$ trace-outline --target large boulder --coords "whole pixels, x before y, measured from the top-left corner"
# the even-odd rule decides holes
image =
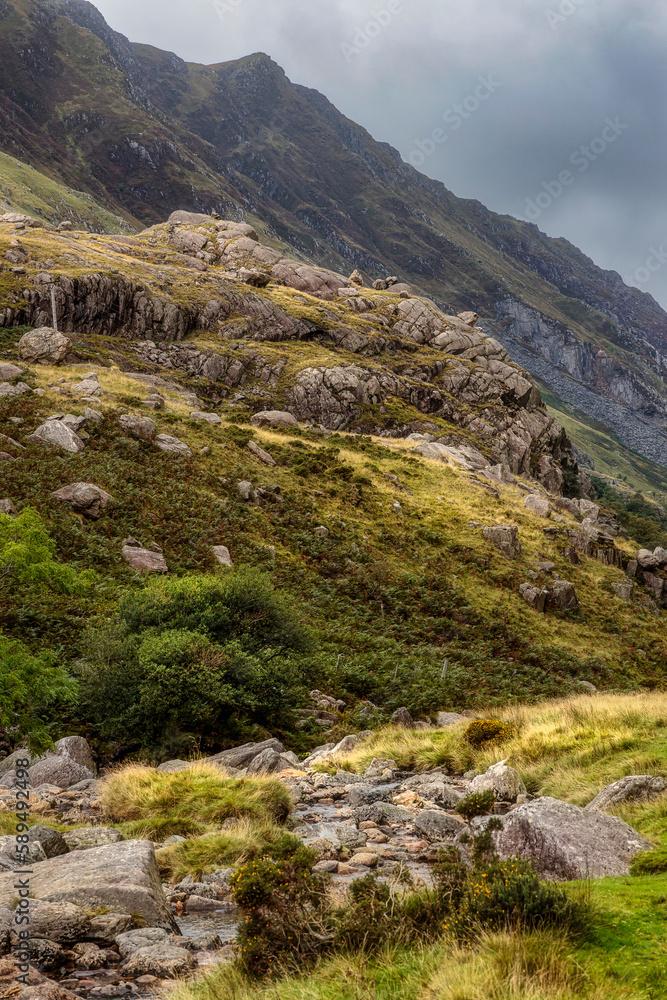
[[[224,751],[206,759],[206,763],[212,763],[222,768],[228,767],[237,768],[246,768],[254,759],[268,749],[282,755],[286,750],[281,742],[273,738],[259,743],[250,743]]]
[[[175,437],[165,434],[158,434],[155,439],[155,443],[160,450],[166,452],[184,456],[189,458],[193,455],[188,445]]]
[[[472,781],[468,789],[468,794],[483,792],[488,790],[493,791],[494,795],[497,800],[508,802],[515,802],[518,796],[526,794],[526,788],[519,773],[514,769],[508,766],[504,760],[490,767],[484,774],[476,776]]]
[[[122,554],[123,558],[134,571],[141,573],[168,573],[168,567],[163,553],[152,549],[145,549],[135,538],[128,538],[123,541]]]
[[[58,419],[51,419],[40,425],[26,440],[44,443],[60,449],[70,453],[77,453],[84,450],[84,441],[65,423]]]
[[[29,768],[28,775],[30,783],[34,787],[44,784],[50,784],[66,789],[84,780],[96,777],[97,769],[86,740],[78,735],[61,739],[55,745],[56,753],[48,753]]]
[[[115,938],[121,958],[125,960],[138,950],[160,944],[165,944],[169,942],[169,934],[164,928],[154,927],[138,928],[119,933]]]
[[[0,363],[0,381],[7,381],[24,374],[24,370],[14,364],[8,363]]]
[[[151,418],[128,414],[124,414],[119,417],[119,422],[125,433],[140,440],[148,441],[152,441],[156,438],[157,430],[156,424]]]
[[[545,878],[558,881],[628,875],[630,861],[638,852],[651,849],[652,845],[635,830],[617,817],[607,816],[593,810],[586,810],[550,797],[544,797],[519,806],[503,818],[503,830],[493,833],[496,849],[501,858],[506,859],[516,856],[532,861],[537,871]]]
[[[55,365],[62,363],[67,355],[72,342],[69,338],[49,327],[42,327],[26,333],[20,340],[18,347],[19,359],[29,363],[43,363]]]
[[[153,845],[150,841],[133,840],[82,851],[75,851],[63,856],[44,861],[35,867],[30,878],[30,891],[34,899],[55,903],[68,902],[90,910],[106,909],[110,911],[131,914],[149,927],[160,927],[170,932],[177,932],[178,928],[169,910],[162,887]],[[15,873],[0,874],[0,906],[11,905],[16,898]]]
[[[533,513],[545,518],[549,518],[551,514],[551,506],[547,498],[535,494],[531,494],[525,497],[524,503],[525,507]]]
[[[628,801],[640,801],[650,799],[667,792],[667,780],[661,777],[654,777],[647,775],[632,775],[623,778],[605,787],[598,794],[584,809],[604,812]]]
[[[37,864],[46,861],[46,854],[41,844],[37,841],[31,841],[26,844],[19,844],[16,835],[0,837],[0,871],[18,871],[23,868],[32,867]]]
[[[63,838],[69,851],[78,851],[87,850],[105,845],[118,843],[124,839],[121,832],[113,827],[96,826],[92,827],[80,827],[64,833]]]
[[[66,841],[60,832],[51,828],[38,824],[31,827],[28,833],[30,840],[39,843],[47,858],[59,857],[69,852],[69,848]]]
[[[547,609],[555,608],[559,610],[575,611],[579,610],[580,606],[574,585],[570,582],[563,580],[557,580],[548,590],[547,605]]]
[[[422,835],[428,840],[432,842],[454,841],[467,830],[465,823],[460,819],[445,812],[424,809],[414,819],[415,832]]]
[[[251,422],[253,426],[257,427],[268,426],[272,428],[283,427],[290,428],[294,428],[298,426],[298,422],[291,413],[284,411],[262,411],[253,415]]]
[[[99,519],[102,510],[114,499],[103,489],[92,484],[83,482],[63,487],[51,494],[54,499],[64,503],[77,513],[91,519]]]

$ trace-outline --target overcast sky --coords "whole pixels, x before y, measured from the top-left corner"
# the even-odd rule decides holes
[[[477,198],[493,210],[532,220],[552,236],[566,236],[602,266],[618,271],[626,281],[649,292],[667,308],[667,4],[662,0],[260,0],[94,0],[112,27],[130,38],[176,52],[189,61],[213,64],[263,50],[278,62],[293,81],[323,91],[343,113],[400,150],[403,157],[462,197]]]

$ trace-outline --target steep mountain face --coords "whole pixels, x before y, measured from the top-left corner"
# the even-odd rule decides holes
[[[220,212],[223,217],[261,221],[266,235],[293,254],[339,270],[360,267],[372,277],[394,274],[415,284],[449,313],[472,308],[484,317],[485,329],[503,343],[517,361],[551,385],[565,401],[611,427],[626,444],[667,465],[667,316],[649,295],[626,287],[616,273],[603,271],[565,240],[549,239],[534,226],[492,213],[476,202],[461,200],[402,161],[398,153],[340,114],[321,94],[290,83],[281,69],[264,54],[206,68],[148,46],[132,44],[109,28],[93,5],[74,0],[3,0],[0,15],[1,146],[6,152],[91,195],[106,206],[146,226],[166,218],[173,208]]]

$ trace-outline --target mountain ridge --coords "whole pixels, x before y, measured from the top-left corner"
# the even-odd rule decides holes
[[[78,0],[14,0],[0,24],[1,81],[8,101],[5,80],[12,67],[12,101],[19,124],[6,117],[0,127],[2,148],[19,144],[21,157],[145,225],[161,221],[175,207],[264,222],[266,232],[289,247],[290,253],[331,268],[360,267],[375,276],[397,273],[450,312],[471,308],[483,315],[486,328],[539,377],[557,386],[565,401],[607,422],[626,444],[662,464],[667,463],[667,388],[665,381],[667,315],[649,295],[627,287],[616,273],[602,271],[566,240],[549,238],[534,226],[491,212],[478,202],[456,198],[443,184],[418,173],[388,143],[378,143],[315,90],[291,83],[282,69],[264,53],[210,66],[189,63],[151,46],[132,43],[111,29],[92,5]],[[54,43],[50,57],[32,59],[54,83],[47,94],[39,73],[17,54],[17,32],[43,52],[47,35]],[[63,154],[55,166],[51,157],[56,146]],[[83,108],[82,86],[90,106]]]

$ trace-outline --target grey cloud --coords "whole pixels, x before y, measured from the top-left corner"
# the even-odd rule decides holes
[[[212,0],[99,0],[97,5],[112,26],[132,39],[171,49],[190,61],[217,63],[260,50],[268,52],[296,82],[320,89],[348,116],[368,128],[376,138],[393,143],[406,159],[443,124],[444,112],[473,95],[481,75],[491,74],[501,86],[440,142],[419,168],[463,197],[477,198],[495,210],[523,217],[527,202],[572,166],[569,155],[601,134],[606,119],[618,116],[630,127],[574,179],[536,221],[550,235],[567,237],[603,266],[633,277],[653,252],[667,241],[667,207],[664,164],[667,152],[667,62],[664,57],[667,36],[667,10],[662,0],[465,0],[401,0],[399,11],[382,0],[217,0],[231,8],[218,17]],[[655,270],[641,286],[667,306],[667,265]],[[364,45],[348,51],[375,20]]]

